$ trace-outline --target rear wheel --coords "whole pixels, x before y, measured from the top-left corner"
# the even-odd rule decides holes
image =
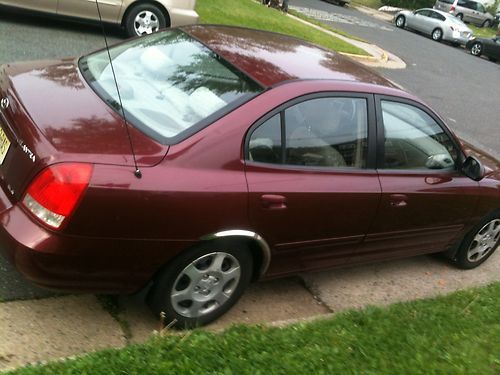
[[[463,14],[460,13],[455,16],[455,17],[461,20],[463,20]]]
[[[432,35],[432,39],[436,41],[441,41],[442,37],[442,30],[439,28],[437,28],[433,30]]]
[[[252,275],[253,259],[248,249],[240,244],[233,242],[218,242],[205,244],[187,251],[176,258],[164,269],[156,280],[148,297],[148,302],[153,312],[158,316],[164,312],[166,323],[174,322],[174,326],[180,328],[191,328],[204,325],[218,318],[231,308],[238,300],[249,283]]]
[[[485,20],[482,25],[482,27],[487,28],[491,26],[491,21],[489,20]]]
[[[482,53],[482,48],[483,50],[482,44],[479,42],[477,42],[473,44],[471,48],[471,54],[475,56],[480,57]]]
[[[150,34],[168,26],[166,17],[163,13],[161,9],[154,5],[150,4],[139,4],[130,9],[125,16],[124,23],[128,36],[140,36]]]
[[[464,269],[471,269],[477,267],[489,258],[500,244],[500,211],[497,212],[487,217],[480,222],[466,235],[461,244],[454,260],[457,266]]]
[[[405,26],[406,21],[404,16],[403,15],[399,15],[396,19],[395,23],[398,28],[404,28]]]

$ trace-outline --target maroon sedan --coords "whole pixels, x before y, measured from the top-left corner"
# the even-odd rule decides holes
[[[132,292],[149,287],[148,301],[155,313],[163,312],[182,327],[206,323],[226,312],[238,299],[250,281],[318,269],[443,251],[458,267],[475,268],[494,252],[500,240],[500,162],[460,142],[437,115],[417,98],[402,91],[377,74],[337,54],[296,39],[267,32],[223,26],[189,26],[128,41],[110,49],[111,64],[106,50],[75,60],[49,61],[9,65],[0,68],[0,249],[31,282],[53,289],[101,292]]]

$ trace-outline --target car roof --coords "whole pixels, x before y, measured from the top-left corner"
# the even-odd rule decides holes
[[[193,25],[180,28],[212,50],[228,62],[266,88],[292,80],[317,79],[328,79],[375,84],[390,87],[395,87],[392,83],[375,72],[333,51],[328,50],[300,39],[276,33],[239,27],[216,25]]]

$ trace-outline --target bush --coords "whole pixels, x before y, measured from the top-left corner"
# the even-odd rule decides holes
[[[432,8],[435,3],[435,0],[381,0],[383,5],[391,6],[396,7],[408,9],[409,9]]]

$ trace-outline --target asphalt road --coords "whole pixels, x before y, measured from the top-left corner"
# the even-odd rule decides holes
[[[380,69],[381,73],[425,100],[447,119],[450,126],[461,135],[494,154],[500,158],[500,65],[470,56],[461,49],[437,43],[419,35],[397,29],[388,23],[382,22],[352,9],[343,8],[316,0],[291,0],[291,5],[325,10],[337,18],[328,22],[335,27],[370,41],[399,56],[408,64],[408,68],[403,70]],[[43,18],[8,12],[0,6],[0,64],[19,61],[60,58],[80,55],[105,46],[99,26],[57,21]],[[0,256],[0,300],[37,298],[52,294],[34,287],[24,281],[15,270]],[[106,29],[110,44],[122,40],[123,36],[120,30],[112,27]]]
[[[398,70],[384,69],[376,69],[382,74],[424,100],[444,118],[447,123],[457,134],[500,159],[500,63],[493,63],[484,58],[473,57],[463,49],[434,41],[430,38],[408,31],[398,29],[390,23],[379,20],[348,7],[342,7],[318,0],[290,0],[290,6],[325,11],[332,15],[332,20],[323,22],[373,43],[403,59],[407,65],[407,69]]]

